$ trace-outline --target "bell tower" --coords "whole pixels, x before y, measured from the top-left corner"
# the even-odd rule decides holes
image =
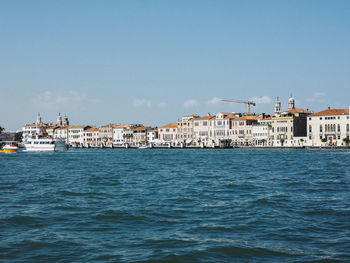
[[[42,119],[41,118],[40,113],[38,113],[37,118],[36,124],[41,124],[42,123]]]
[[[62,125],[62,117],[59,112],[57,119],[57,125],[60,126]]]
[[[281,101],[280,103],[279,98],[277,95],[277,99],[275,103],[275,107],[274,110],[276,114],[279,113],[281,113],[282,109],[281,108]]]
[[[288,110],[296,108],[295,107],[295,101],[293,97],[292,98],[292,93],[291,95],[288,102]]]

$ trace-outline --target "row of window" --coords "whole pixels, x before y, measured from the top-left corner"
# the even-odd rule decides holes
[[[340,124],[325,124],[324,126],[322,125],[319,126],[319,130],[322,134],[323,130],[326,132],[335,132],[335,131],[339,132],[341,131],[341,127]],[[348,123],[346,126],[346,131],[349,132],[350,128]],[[311,134],[312,130],[312,126],[310,125],[309,125],[309,131]]]
[[[336,116],[333,116],[329,117],[324,117],[324,119],[327,120],[333,120],[337,119],[340,120],[340,116],[334,117]],[[322,121],[323,117],[319,117],[320,121],[321,119]],[[346,116],[347,119],[349,119],[349,116]],[[310,121],[312,118],[309,118]]]

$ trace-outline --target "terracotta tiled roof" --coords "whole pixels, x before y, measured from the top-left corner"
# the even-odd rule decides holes
[[[99,128],[116,128],[120,125],[114,124],[106,124],[108,125],[104,125]]]
[[[88,125],[70,125],[66,127],[69,129],[79,129],[84,128],[82,129],[89,127]]]
[[[158,128],[177,128],[178,127],[177,123],[172,123],[165,125]]]
[[[258,116],[244,116],[240,117],[234,119],[236,120],[258,120],[262,119]]]
[[[238,114],[232,113],[228,113],[225,117],[225,118],[234,119],[238,118],[237,115]]]
[[[61,127],[54,129],[57,130],[66,130],[70,127],[68,126],[61,126]]]
[[[85,132],[95,132],[100,130],[96,127],[92,127],[87,129],[86,128]]]
[[[26,124],[25,127],[35,127],[36,126],[41,127],[52,126],[52,124],[46,123],[41,123],[39,124],[33,123],[31,124]]]
[[[272,117],[270,116],[268,117],[266,117],[260,120],[272,120]]]
[[[208,120],[213,119],[216,117],[212,115],[209,116],[205,116],[194,119],[197,120]]]
[[[312,113],[308,110],[294,108],[292,109],[290,109],[284,112],[291,113]]]
[[[199,115],[196,114],[193,114],[189,115],[185,115],[182,117],[195,117]]]
[[[147,126],[140,126],[142,127],[138,127],[133,130],[145,130],[151,127]]]
[[[112,128],[130,128],[130,125],[126,124],[122,124],[124,125],[118,125],[115,127]]]
[[[311,114],[310,116],[316,116],[333,115],[342,115],[349,114],[349,109],[327,109],[325,110]]]

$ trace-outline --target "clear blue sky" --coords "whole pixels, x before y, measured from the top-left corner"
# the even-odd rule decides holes
[[[219,102],[213,98],[255,99],[260,102],[253,111],[272,113],[275,98],[279,95],[285,108],[291,92],[298,106],[316,111],[329,107],[348,107],[350,100],[350,1],[160,1],[21,1],[9,0],[0,2],[0,125],[9,130],[20,129],[24,124],[34,122],[39,111],[45,121],[55,121],[58,112],[68,115],[72,124],[141,123],[152,125],[161,125],[176,121],[184,114],[196,113],[201,115],[223,111],[245,111],[245,105]]]

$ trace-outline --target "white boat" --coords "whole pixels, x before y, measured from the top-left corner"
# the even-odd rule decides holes
[[[26,151],[31,152],[39,152],[37,151],[44,152],[62,151],[66,151],[68,150],[68,146],[65,141],[64,139],[41,138],[40,138],[37,137],[33,138],[29,138],[25,144]]]
[[[138,148],[141,149],[147,149],[152,147],[149,145],[139,145]]]

